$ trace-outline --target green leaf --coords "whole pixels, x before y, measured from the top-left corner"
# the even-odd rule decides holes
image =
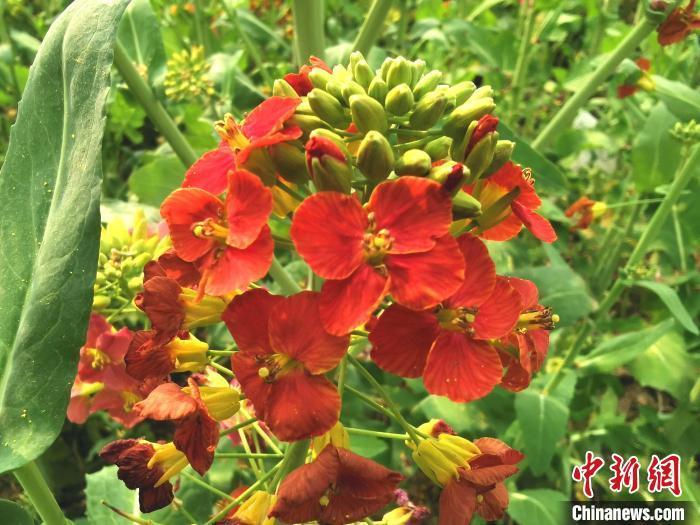
[[[163,200],[174,190],[180,186],[184,177],[185,168],[180,160],[174,155],[160,156],[135,170],[131,175],[128,182],[129,188],[138,198],[139,202],[153,206],[159,207]]]
[[[351,447],[352,451],[366,458],[376,458],[388,450],[389,446],[386,440],[375,437],[367,436],[353,435],[351,439]]]
[[[627,333],[607,339],[597,346],[587,355],[576,360],[576,366],[587,372],[610,372],[632,360],[651,346],[660,338],[672,329],[675,324],[671,318],[652,327],[635,332]]]
[[[448,423],[457,433],[464,433],[474,429],[476,421],[480,420],[482,417],[481,413],[471,403],[455,403],[444,397],[440,396],[429,395],[419,402],[417,407],[426,419],[437,418],[441,419]]]
[[[97,0],[78,0],[70,5],[55,21],[48,32],[34,62],[11,136],[5,163],[0,172],[0,327],[0,473],[19,467],[36,458],[55,440],[64,421],[70,388],[75,375],[79,349],[84,340],[91,304],[99,241],[99,208],[101,173],[101,141],[104,125],[103,115],[117,24],[127,2],[120,0],[108,3]]]
[[[697,375],[696,368],[692,362],[686,350],[683,338],[678,332],[672,331],[663,336],[633,361],[630,367],[632,373],[639,383],[645,386],[668,392],[677,399],[686,399]]]
[[[683,327],[694,335],[698,335],[698,328],[690,315],[682,303],[676,291],[667,285],[662,283],[651,281],[635,281],[632,285],[644,287],[657,295]]]
[[[86,476],[86,491],[87,513],[88,522],[92,525],[130,525],[131,521],[118,515],[103,504],[103,501],[118,509],[139,516],[137,491],[128,489],[117,477],[117,466],[109,466]]]
[[[565,503],[568,499],[565,495],[559,492],[547,489],[532,489],[511,493],[507,513],[520,525],[559,525],[567,522],[566,509]]]
[[[3,523],[14,525],[33,525],[34,521],[28,512],[20,505],[12,501],[0,499],[0,517],[2,517]]]
[[[515,406],[517,418],[523,433],[524,451],[528,459],[530,469],[537,475],[544,473],[548,469],[556,449],[557,442],[565,435],[569,413],[568,407],[557,397],[545,395],[538,391],[532,390],[526,390],[516,395]]]
[[[137,68],[144,68],[148,76],[149,84],[154,85],[161,83],[165,73],[166,63],[165,52],[158,19],[152,8],[149,0],[132,0],[124,13],[118,32],[118,38],[126,52]]]
[[[652,77],[655,84],[655,92],[666,106],[670,112],[682,121],[688,121],[692,119],[700,120],[700,92],[681,82],[672,81],[660,76],[655,75]]]
[[[545,193],[552,194],[561,194],[567,189],[568,183],[565,176],[556,164],[555,164],[546,157],[535,150],[523,139],[516,134],[512,129],[501,120],[499,123],[498,130],[501,139],[510,140],[517,143],[512,156],[513,161],[522,165],[522,166],[531,168],[536,181],[536,186]]]
[[[643,127],[637,136],[632,149],[632,170],[634,182],[638,191],[642,193],[651,191],[658,186],[671,182],[680,162],[680,143],[670,134],[670,130],[677,121],[676,117],[668,111],[663,103],[658,103],[651,111]]]

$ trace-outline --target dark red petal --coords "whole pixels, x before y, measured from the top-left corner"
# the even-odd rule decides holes
[[[325,281],[322,288],[319,307],[320,315],[324,328],[330,333],[336,335],[345,335],[358,326],[368,321],[372,313],[381,303],[388,289],[389,280],[372,267],[363,263],[352,275],[345,279]]]
[[[219,437],[219,424],[207,414],[205,410],[200,409],[180,422],[174,434],[173,441],[177,449],[184,453],[193,469],[203,476],[210,468],[214,458],[214,453]]]
[[[509,333],[516,327],[522,308],[519,295],[516,290],[509,285],[506,278],[499,277],[491,295],[479,308],[472,326],[475,331],[475,337],[482,339],[495,339],[503,337]]]
[[[483,500],[477,502],[476,512],[487,521],[493,521],[502,518],[509,501],[508,491],[503,483],[498,483],[493,489],[483,494],[482,493]]]
[[[556,233],[548,220],[542,217],[530,209],[522,205],[516,201],[510,204],[514,213],[523,223],[528,230],[536,237],[544,242],[549,243],[556,241],[557,237]]]
[[[453,294],[463,282],[464,276],[464,259],[454,238],[448,234],[438,240],[430,251],[419,253],[392,255],[387,256],[385,263],[388,269],[390,278],[390,291],[395,301],[409,308],[416,309],[426,309],[434,306]]]
[[[264,419],[272,393],[272,383],[267,382],[260,377],[259,370],[262,365],[258,359],[258,355],[252,351],[239,351],[233,355],[231,361],[234,374],[239,383],[244,394],[253,404],[256,413],[259,418]]]
[[[100,456],[106,461],[118,465],[118,477],[131,490],[142,487],[152,487],[162,474],[162,470],[158,466],[150,469],[146,465],[154,454],[154,450],[150,443],[145,443],[134,440],[119,440],[108,445],[100,451]]]
[[[249,140],[254,140],[282,129],[285,123],[294,113],[297,107],[301,102],[301,98],[272,96],[268,98],[261,103],[246,116],[242,128],[244,134]]]
[[[272,210],[272,194],[263,184],[259,177],[243,169],[239,169],[229,174],[229,183],[225,206],[229,230],[226,243],[236,248],[245,248],[255,241],[265,224]]]
[[[447,234],[452,220],[452,203],[448,194],[443,191],[439,183],[425,178],[406,176],[396,180],[386,181],[377,186],[370,197],[368,208],[375,213],[376,230],[387,229],[392,239],[391,253],[399,254],[406,253],[423,252],[432,248],[437,239]]]
[[[198,407],[197,402],[191,396],[184,393],[178,385],[174,383],[165,383],[155,388],[148,396],[145,400],[139,402],[134,405],[134,409],[143,417],[161,421],[181,419],[197,411]]]
[[[496,282],[495,266],[484,243],[468,233],[459,237],[457,241],[465,262],[465,278],[459,289],[447,300],[447,304],[452,307],[472,307],[481,305],[489,296],[492,292]]]
[[[165,277],[155,276],[144,283],[144,290],[138,305],[147,315],[154,329],[164,333],[175,335],[180,329],[185,318],[185,312],[179,298],[182,288],[175,280]]]
[[[271,314],[269,324],[269,331],[270,343],[276,352],[283,353],[302,363],[307,371],[312,374],[322,374],[336,367],[347,351],[349,336],[341,337],[330,334],[324,330],[321,324],[319,312],[319,306],[320,294],[313,292],[302,292],[286,298],[274,308]]]
[[[209,295],[224,295],[231,292],[247,288],[249,284],[265,276],[272,262],[274,246],[269,227],[265,225],[256,240],[246,248],[238,249],[229,246],[219,253],[212,252],[204,259],[198,262],[205,278],[204,291]]]
[[[210,219],[218,222],[223,211],[223,203],[213,194],[198,188],[177,189],[169,195],[163,203],[160,210],[163,217],[167,222],[174,248],[178,256],[186,261],[195,261],[214,247],[216,241],[195,236],[193,232],[193,225],[198,222]]]
[[[502,365],[497,353],[490,345],[482,341],[477,341],[462,333],[442,331],[435,342],[429,354],[423,376],[426,389],[433,394],[444,395],[456,402],[468,402],[485,396],[501,381],[502,373]]]
[[[168,375],[175,367],[175,358],[169,350],[164,347],[168,340],[162,340],[159,335],[154,331],[140,331],[135,334],[125,357],[126,371],[129,375],[137,379],[143,380],[149,377],[162,377]]]
[[[105,461],[115,465],[121,455],[135,445],[139,443],[139,441],[135,439],[120,439],[109,443],[103,447],[99,453],[100,457]]]
[[[288,73],[283,77],[286,82],[288,82],[299,96],[305,96],[314,88],[308,76],[308,71],[303,71],[303,67],[309,67],[307,66],[302,66],[302,71],[299,73]]]
[[[201,157],[187,170],[182,186],[184,188],[199,188],[215,195],[219,195],[225,191],[227,186],[227,172],[236,168],[236,158],[233,151],[225,141],[221,141],[219,147],[206,153]]]
[[[334,192],[322,192],[306,198],[295,212],[290,234],[297,250],[314,272],[326,279],[342,279],[349,276],[362,262],[364,257],[363,238],[368,225],[367,214],[356,197]]]
[[[168,506],[172,501],[174,497],[173,492],[173,485],[169,482],[167,482],[156,488],[143,488],[139,489],[139,507],[141,512],[148,513]]]
[[[170,249],[161,255],[157,260],[148,262],[144,268],[144,282],[145,282],[156,276],[167,277],[176,281],[182,287],[192,288],[197,286],[201,277],[193,263],[185,261],[178,257],[174,250]]]
[[[523,310],[526,310],[534,307],[538,304],[539,296],[537,286],[531,281],[514,277],[508,277],[508,282],[519,294]]]
[[[271,385],[270,398],[267,402],[263,419],[270,429],[281,441],[295,441],[321,435],[330,430],[338,421],[340,413],[340,398],[335,386],[323,376],[313,376],[306,374],[301,368],[278,376]]]
[[[433,313],[414,311],[397,304],[392,304],[379,318],[375,326],[369,334],[369,339],[372,344],[371,358],[378,366],[384,370],[403,377],[421,377],[429,351],[439,332],[439,326]]]
[[[482,453],[497,456],[502,463],[513,465],[521,461],[525,456],[517,450],[510,447],[503,442],[495,438],[485,437],[474,440],[474,443]]]
[[[471,522],[476,506],[476,490],[467,483],[460,480],[451,480],[443,489],[440,498],[439,516],[438,525],[467,525]]]
[[[466,469],[461,471],[462,478],[471,483],[483,487],[488,487],[501,482],[507,478],[517,473],[519,469],[513,464],[502,464],[498,463],[499,459],[488,454],[485,454],[470,461],[471,469]]]
[[[268,334],[268,324],[271,313],[275,306],[279,304],[285,299],[281,296],[272,295],[266,289],[253,289],[235,297],[227,307],[223,314],[222,318],[234,339],[240,350],[264,354],[275,353],[270,346]]]

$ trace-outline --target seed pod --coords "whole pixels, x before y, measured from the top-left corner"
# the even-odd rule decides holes
[[[353,74],[355,81],[363,87],[363,88],[368,89],[372,81],[375,77],[375,73],[363,57],[353,66]]]
[[[328,82],[333,78],[331,73],[320,67],[316,67],[312,68],[308,75],[311,82],[314,88],[325,90]]]
[[[385,102],[388,91],[388,87],[386,83],[383,79],[379,77],[375,77],[371,82],[368,89],[368,94],[373,98],[383,105]]]
[[[400,176],[407,175],[422,176],[426,175],[430,172],[432,164],[430,156],[422,150],[416,149],[412,149],[405,152],[396,163],[394,167],[396,174]]]
[[[513,151],[515,147],[515,143],[507,140],[498,140],[496,145],[492,162],[484,172],[482,178],[488,177],[493,174],[506,164],[510,159]]]
[[[491,113],[495,108],[495,103],[491,97],[473,99],[473,96],[463,104],[454,109],[451,114],[447,117],[443,126],[443,133],[457,140],[461,139],[472,121],[477,120],[487,114]]]
[[[414,111],[410,117],[409,121],[409,125],[412,129],[421,130],[429,129],[439,121],[443,114],[447,104],[447,99],[444,93],[440,92],[431,92],[421,99],[416,106]]]
[[[325,91],[315,88],[308,95],[308,101],[312,109],[317,116],[331,125],[337,128],[344,129],[348,126],[349,120],[342,107],[336,98]]]
[[[443,75],[441,71],[437,70],[432,70],[420,78],[413,89],[414,97],[418,100],[435,89],[439,83]]]
[[[352,169],[348,163],[345,154],[332,140],[322,136],[312,136],[305,146],[307,169],[318,191],[336,191],[349,194],[351,189]]]
[[[385,107],[388,112],[396,116],[402,116],[412,109],[414,104],[414,97],[410,87],[406,84],[399,84],[390,90],[386,96]]]
[[[453,198],[453,214],[455,219],[475,218],[481,215],[481,203],[471,195],[463,191],[458,191]]]
[[[391,146],[387,139],[381,133],[374,131],[369,131],[362,140],[357,153],[357,165],[359,169],[366,178],[374,182],[378,182],[387,178],[393,169],[394,163],[394,154]]]
[[[383,106],[373,98],[367,95],[353,95],[350,99],[350,106],[352,115],[352,119],[359,131],[363,133],[374,130],[384,134],[388,128],[388,124],[386,114]]]
[[[279,174],[286,180],[296,184],[303,184],[309,180],[306,165],[306,160],[303,147],[298,143],[286,142],[282,142],[271,146],[268,149],[269,154]]]
[[[475,84],[471,81],[464,81],[459,83],[452,86],[447,90],[448,96],[455,96],[455,104],[459,105],[463,103],[475,92],[476,88]]]
[[[357,83],[353,81],[348,81],[343,85],[342,92],[343,99],[347,105],[349,104],[349,100],[352,95],[359,94],[363,95],[366,94],[365,90]]]
[[[431,158],[433,162],[446,158],[449,154],[450,147],[452,143],[452,139],[448,137],[443,136],[436,139],[430,142],[425,146],[424,150]]]
[[[397,57],[388,68],[386,82],[390,89],[402,83],[409,84],[411,83],[412,75],[412,70],[411,65],[404,57]]]

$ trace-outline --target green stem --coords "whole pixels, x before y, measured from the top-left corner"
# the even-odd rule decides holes
[[[676,204],[672,208],[672,216],[676,240],[680,262],[681,271],[686,274],[687,270],[686,251],[680,222],[678,212],[678,208]]]
[[[281,463],[281,466],[271,484],[272,487],[276,487],[289,473],[305,463],[310,444],[310,439],[304,439],[299,441],[294,442],[289,445],[285,452],[284,458]]]
[[[17,469],[13,472],[41,518],[45,525],[65,525],[67,521],[55,499],[50,489],[46,483],[36,463],[32,461]]]
[[[252,425],[257,422],[257,418],[251,418],[244,421],[224,430],[220,432],[220,437],[236,432],[240,429],[244,428],[248,426]]]
[[[209,349],[211,350],[207,350],[207,353],[214,356],[229,356],[233,355],[238,352],[236,351],[238,350],[213,350]]]
[[[197,156],[186,139],[165,109],[157,99],[145,80],[140,76],[120,42],[116,43],[114,55],[114,63],[133,95],[142,106],[150,119],[158,130],[168,142],[176,154],[187,168],[197,160]]]
[[[313,55],[323,59],[325,52],[324,15],[324,4],[323,0],[292,0],[292,5],[294,36],[296,60],[299,65],[308,62],[309,57]]]
[[[361,400],[367,405],[371,408],[383,414],[390,419],[397,419],[394,413],[388,409],[374,401],[373,399],[362,392],[349,385],[345,385],[344,389],[350,392]]]
[[[523,28],[516,64],[513,75],[512,88],[512,98],[511,107],[516,110],[519,104],[521,89],[523,84],[528,62],[529,54],[532,47],[530,43],[534,27],[535,11],[535,0],[525,0],[524,8],[525,12],[524,14],[525,18]]]
[[[212,360],[209,360],[209,365],[213,367],[220,372],[225,375],[229,377],[233,377],[233,372],[227,368],[223,366]]]
[[[278,187],[283,191],[292,197],[300,202],[304,201],[305,197],[287,185],[278,178],[276,185]]]
[[[251,40],[247,33],[243,29],[240,23],[237,10],[229,7],[227,2],[223,0],[222,4],[227,14],[243,43],[246,50],[258,69],[265,83],[268,87],[272,87],[274,80],[265,67],[262,57],[256,45]]]
[[[216,452],[215,457],[218,458],[241,459],[281,459],[284,455],[273,453],[247,453],[225,452],[217,453]]]
[[[400,440],[405,440],[409,438],[408,434],[401,434],[385,432],[356,428],[345,427],[345,429],[349,434],[354,435],[358,435],[374,437],[391,439]]]
[[[275,256],[269,270],[270,275],[279,286],[282,292],[286,295],[292,295],[300,292],[302,290],[299,286],[279,262]]]
[[[234,498],[229,494],[220,490],[199,478],[185,471],[181,471],[181,475],[197,485],[213,493],[222,498],[230,500],[234,500]]]
[[[381,35],[381,30],[392,4],[392,0],[374,0],[367,15],[353,44],[352,50],[361,52],[363,55],[367,55],[374,44]]]
[[[640,205],[635,207],[631,210],[626,224],[622,232],[616,231],[616,235],[612,236],[609,244],[601,246],[599,253],[605,254],[594,274],[594,283],[596,291],[602,291],[607,289],[611,283],[615,267],[617,266],[624,244],[623,240],[630,238],[639,217],[643,211],[644,207]]]

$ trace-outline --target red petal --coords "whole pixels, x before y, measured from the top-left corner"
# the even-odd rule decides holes
[[[325,331],[321,324],[319,312],[319,302],[320,294],[313,292],[302,292],[286,298],[272,311],[269,323],[269,334],[270,342],[275,351],[287,355],[304,364],[305,369],[312,374],[322,374],[336,367],[347,351],[349,336],[341,337],[332,335]]]
[[[391,293],[395,301],[409,308],[416,309],[425,309],[436,305],[454,293],[462,283],[464,278],[464,259],[454,238],[448,234],[438,240],[433,248],[427,252],[386,256],[385,263],[389,272]]]
[[[476,507],[476,490],[467,483],[456,480],[451,480],[443,489],[440,498],[440,508],[438,525],[465,525],[471,523],[472,518]]]
[[[139,508],[142,513],[149,513],[167,506],[174,500],[173,487],[170,482],[167,482],[156,488],[143,488],[139,489]]]
[[[447,234],[452,220],[452,202],[447,193],[443,191],[439,183],[425,178],[406,176],[395,180],[383,182],[376,187],[369,200],[368,208],[375,213],[376,230],[387,229],[393,239],[391,253],[395,254],[423,252],[432,248],[437,239]]]
[[[340,413],[340,398],[335,386],[323,376],[313,376],[306,374],[303,370],[299,369],[279,376],[271,385],[270,396],[262,415],[263,419],[270,429],[281,441],[295,441],[321,435],[331,429],[338,421]],[[258,410],[256,405],[256,413],[260,414]]]
[[[203,476],[210,468],[214,458],[214,453],[219,437],[219,424],[209,416],[205,410],[200,409],[193,414],[181,421],[178,425],[173,437],[173,442],[178,450],[184,453],[193,469]]]
[[[303,131],[298,126],[290,126],[275,133],[270,134],[251,141],[251,143],[238,153],[237,158],[239,165],[244,165],[255,150],[261,148],[288,141],[297,139],[303,135]]]
[[[376,325],[369,334],[369,339],[372,344],[372,359],[381,369],[403,377],[418,377],[422,375],[428,354],[432,345],[439,333],[439,326],[433,313],[414,311],[397,304],[392,304],[379,318]]]
[[[536,237],[544,242],[551,243],[556,241],[557,237],[556,233],[548,220],[542,217],[527,207],[522,205],[519,202],[515,201],[511,203],[511,207],[514,213],[523,223],[528,230]]]
[[[175,281],[182,287],[193,288],[199,283],[201,276],[192,262],[187,262],[178,257],[174,250],[171,249],[162,254],[156,261],[150,261],[144,268],[144,282],[145,282],[156,276],[167,277]]]
[[[336,335],[345,335],[358,326],[368,321],[372,313],[381,303],[388,289],[389,280],[372,267],[363,263],[352,275],[345,279],[325,281],[322,288],[319,307],[321,320],[325,329],[330,333]]]
[[[502,518],[509,501],[508,491],[503,483],[498,483],[493,489],[483,494],[483,500],[477,503],[476,512],[487,521],[493,521]]]
[[[167,348],[163,347],[169,339],[162,340],[158,334],[154,331],[138,331],[134,336],[132,340],[128,351],[125,357],[126,370],[129,375],[137,379],[143,380],[149,377],[162,377],[168,375],[175,367],[175,358]]]
[[[453,307],[471,307],[481,305],[489,296],[492,292],[496,282],[495,266],[484,243],[468,233],[459,237],[457,241],[465,262],[465,278],[459,289],[448,299],[447,304]]]
[[[250,140],[254,140],[274,132],[281,130],[285,123],[294,113],[297,107],[301,102],[301,98],[272,96],[266,99],[248,114],[243,124],[242,129],[245,136]]]
[[[264,354],[275,353],[270,346],[268,334],[268,322],[271,313],[275,306],[281,303],[285,298],[271,294],[265,289],[254,289],[235,297],[222,314],[222,318],[241,351],[249,351]]]
[[[269,227],[265,225],[256,240],[246,248],[239,249],[228,246],[220,253],[213,252],[198,262],[205,275],[204,291],[211,295],[224,295],[231,292],[247,288],[249,284],[265,276],[272,262],[274,246]]]
[[[111,325],[102,315],[91,313],[88,329],[86,336],[85,347],[92,348],[97,348],[97,339],[104,333],[109,333],[113,330]]]
[[[169,195],[162,204],[160,211],[168,225],[175,250],[178,256],[186,261],[195,261],[214,247],[215,241],[195,236],[191,228],[195,223],[209,219],[218,220],[223,211],[223,203],[214,195],[204,190],[196,188],[177,189]]]
[[[362,262],[364,257],[363,246],[363,237],[368,225],[367,215],[356,197],[334,192],[323,192],[307,197],[295,212],[290,233],[297,250],[315,273],[326,279],[342,279],[348,277]]]
[[[182,186],[184,188],[192,187],[201,189],[216,195],[223,193],[226,189],[227,183],[227,172],[236,168],[236,158],[233,151],[225,141],[221,141],[219,147],[206,153],[201,157],[187,170]]]
[[[538,304],[539,296],[537,286],[531,281],[514,277],[508,277],[508,282],[519,294],[523,310],[526,310],[534,307]]]
[[[70,422],[77,424],[83,424],[88,418],[90,411],[90,401],[89,397],[78,394],[71,396],[67,410],[67,417]]]
[[[539,197],[536,193],[532,179],[526,180],[521,167],[513,162],[508,162],[499,170],[490,177],[489,180],[502,186],[508,191],[512,190],[516,186],[520,188],[520,192],[515,201],[533,210],[541,207],[541,201]]]
[[[518,472],[519,468],[512,464],[502,464],[498,463],[499,459],[488,454],[485,454],[470,461],[471,469],[461,471],[462,478],[471,483],[483,487],[488,487],[500,482],[513,475]]]
[[[272,210],[272,194],[262,183],[258,177],[248,171],[241,169],[229,174],[229,183],[225,206],[226,210],[229,232],[226,240],[228,245],[238,248],[245,248],[255,241],[265,224]]]
[[[134,409],[138,411],[142,417],[162,421],[181,419],[197,411],[198,407],[197,402],[189,395],[183,392],[177,384],[173,383],[166,383],[157,387],[150,393],[146,399],[134,405]]]
[[[305,96],[314,88],[308,76],[308,71],[305,72],[295,73],[291,73],[287,74],[283,77],[292,87],[299,96]]]
[[[474,443],[482,453],[492,455],[498,456],[502,463],[511,465],[516,464],[522,460],[525,456],[520,452],[510,447],[496,438],[485,437],[474,440]]]
[[[523,225],[519,218],[512,213],[509,213],[507,217],[502,221],[494,226],[486,230],[480,234],[481,238],[492,241],[506,241],[516,237],[521,230]]]
[[[234,374],[247,398],[252,402],[256,413],[263,420],[266,413],[272,390],[272,384],[265,381],[260,377],[259,372],[261,365],[255,352],[242,350],[234,354],[231,360]]]
[[[154,329],[164,333],[175,335],[180,328],[185,318],[185,312],[179,298],[182,288],[177,282],[169,278],[156,276],[145,282],[139,306],[146,314],[151,322]]]
[[[473,325],[475,336],[481,339],[495,339],[503,337],[509,333],[516,327],[522,307],[519,295],[515,289],[510,286],[505,278],[499,277],[491,295],[479,308]]]
[[[468,402],[485,396],[501,381],[502,373],[502,365],[497,353],[490,345],[482,341],[477,341],[462,333],[442,331],[431,349],[423,376],[426,389],[433,394],[443,395],[456,402]]]
[[[133,336],[132,332],[127,328],[123,328],[116,332],[111,332],[113,331],[103,333],[98,339],[96,347],[108,356],[113,364],[121,363],[128,349]]]

